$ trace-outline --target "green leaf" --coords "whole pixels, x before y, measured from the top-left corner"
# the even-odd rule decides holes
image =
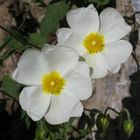
[[[47,130],[46,121],[43,119],[37,122],[37,128],[35,134],[35,139],[33,140],[45,140],[47,135]]]
[[[69,5],[64,2],[65,1],[61,1],[50,5],[47,7],[45,16],[42,21],[40,28],[41,32],[41,35],[47,37],[50,33],[55,32],[57,28],[59,25],[60,20],[65,16],[69,8]]]
[[[0,51],[5,48],[10,41],[11,41],[12,37],[7,37],[4,42],[5,43],[0,44]]]
[[[41,36],[41,34],[37,33],[33,33],[29,35],[29,38],[28,43],[34,44],[38,46],[41,46],[45,43],[46,39],[46,38]]]
[[[11,39],[8,44],[9,45],[9,49],[7,49],[7,50],[1,57],[1,61],[4,61],[6,59],[11,55],[13,55],[11,54],[18,50],[22,50],[20,51],[24,50],[30,46],[27,46],[21,43],[14,39]]]
[[[9,96],[13,98],[18,101],[19,93],[22,86],[22,85],[19,84],[12,79],[8,76],[5,76],[3,79],[1,87],[4,92]]]
[[[31,125],[31,120],[25,111],[21,110],[21,120],[24,120],[26,127],[26,129],[29,129]]]
[[[26,115],[25,120],[26,128],[29,129],[31,125],[31,121],[29,117],[29,116]]]
[[[8,29],[0,25],[0,28],[4,30],[6,32],[12,37],[21,42],[23,42],[24,45],[27,41],[27,38],[20,33],[16,30],[12,29]]]
[[[13,29],[9,29],[9,32],[11,36],[17,40],[24,42],[26,45],[27,39],[27,37],[23,35],[19,32],[18,31]]]

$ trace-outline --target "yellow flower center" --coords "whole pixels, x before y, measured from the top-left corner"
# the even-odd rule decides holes
[[[59,95],[61,94],[62,90],[64,87],[66,82],[65,80],[61,75],[61,74],[55,71],[51,72],[49,74],[45,74],[42,79],[42,89],[44,93]]]
[[[94,54],[100,52],[104,49],[104,36],[98,33],[91,33],[87,35],[83,41],[83,44],[86,49],[87,50],[89,54]]]

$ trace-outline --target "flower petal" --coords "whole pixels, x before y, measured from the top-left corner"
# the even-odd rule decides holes
[[[89,66],[93,68],[92,78],[101,78],[107,75],[107,72],[108,74],[106,67],[107,69],[107,64],[101,53],[98,53],[94,55],[89,55],[85,56],[85,61],[86,59],[87,64],[89,64]]]
[[[99,28],[99,19],[98,14],[96,10],[92,4],[90,5],[86,8],[85,7],[72,10],[71,11],[67,13],[67,21],[69,25],[75,33],[80,34],[78,35],[84,36],[90,33],[91,32],[97,32]]]
[[[59,29],[57,33],[58,43],[57,45],[62,45],[76,49],[81,56],[86,52],[86,50],[82,43],[83,43],[83,38],[76,34],[72,32],[72,30],[68,28],[62,28],[60,29]]]
[[[121,65],[122,64],[118,65],[113,69],[111,71],[112,73],[116,73],[120,70],[121,66]]]
[[[79,62],[79,63],[72,72],[67,75],[66,76],[65,78],[67,82],[66,90],[70,93],[77,97],[81,100],[84,100],[90,97],[92,93],[92,88],[91,79],[89,73],[89,69],[88,65],[84,62]]]
[[[33,119],[31,120],[37,121],[41,119],[45,114],[45,112],[46,114],[49,107],[51,98],[51,95],[46,94],[42,93],[41,88],[40,86],[30,86],[32,87],[27,87],[23,89],[19,97],[19,101],[21,106],[23,110],[27,111],[27,114]]]
[[[72,112],[71,113],[71,117],[80,117],[82,115],[83,111],[83,106],[81,102],[78,102],[73,108]]]
[[[106,45],[104,51],[103,50],[103,55],[106,60],[108,64],[108,70],[112,71],[113,73],[113,71],[116,67],[116,66],[120,65],[120,64],[125,62],[131,54],[132,50],[132,46],[129,42],[124,40],[122,40],[112,43]]]
[[[56,36],[57,34],[57,40],[58,44],[56,45],[63,45],[68,38],[72,33],[72,30],[69,28],[59,28],[57,31]]]
[[[108,43],[116,41],[122,38],[130,32],[131,28],[130,26],[125,23],[125,21],[121,15],[118,11],[112,8],[106,8],[105,11],[104,9],[100,15],[101,25],[100,33],[104,35],[105,37],[105,42]]]
[[[57,47],[55,48],[50,50],[46,52],[46,55],[50,68],[51,71],[55,71],[55,70],[60,72],[63,75],[67,74],[70,71],[78,64],[79,55],[78,55],[77,51],[71,48],[65,47]]]
[[[13,71],[12,78],[14,79],[18,82],[22,84],[29,85],[37,85],[41,84],[41,76],[49,70],[48,65],[43,55],[40,51],[33,49],[29,49],[25,51],[21,57],[18,63],[18,65],[14,72]]]
[[[48,112],[45,116],[45,119],[51,124],[60,124],[68,121],[71,115],[71,113],[73,109],[77,104],[79,102],[78,98],[77,98],[73,96],[68,94],[65,91],[58,96],[52,96],[52,101],[50,106],[50,110]]]

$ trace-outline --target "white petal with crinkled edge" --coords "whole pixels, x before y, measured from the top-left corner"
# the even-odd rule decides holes
[[[84,62],[79,62],[79,63],[72,72],[65,76],[66,82],[67,80],[66,90],[68,90],[72,95],[77,97],[81,100],[83,100],[87,99],[91,96],[92,92],[92,88],[91,79],[89,73],[89,69],[88,65]]]
[[[45,116],[45,118],[47,121],[48,122],[51,124],[60,124],[68,121],[71,116],[71,113],[75,105],[79,102],[80,102],[78,98],[74,97],[74,96],[67,93],[69,91],[63,91],[63,93],[62,93],[58,96],[53,95],[52,98],[52,99],[49,111],[48,112]]]
[[[91,32],[97,32],[99,29],[99,19],[98,14],[96,10],[92,4],[87,7],[88,8],[83,7],[83,8],[74,9],[67,13],[67,21],[72,30],[76,33],[82,36],[84,36],[90,33]]]
[[[124,40],[122,40],[112,43],[106,45],[104,51],[102,52],[104,57],[107,62],[108,66],[108,70],[112,71],[117,65],[121,65],[120,64],[125,62],[131,54],[132,50],[132,46],[129,42]]]
[[[82,115],[83,111],[83,106],[81,102],[78,102],[73,108],[71,113],[71,117],[80,117]]]
[[[22,84],[29,85],[40,85],[41,83],[41,76],[49,70],[47,62],[44,57],[42,53],[41,52],[41,51],[34,49],[27,49],[22,55],[18,63],[18,65],[14,72],[13,71],[12,77],[13,79]]]
[[[70,71],[75,67],[78,63],[79,56],[76,50],[71,48],[66,47],[62,47],[61,46],[57,47],[48,51],[46,51],[46,58],[49,64],[51,72],[52,71],[57,71],[61,73],[63,75],[67,74]]]
[[[101,53],[96,53],[98,54],[84,56],[85,58],[85,60],[89,66],[93,68],[92,78],[101,78],[107,75],[108,71],[107,70],[107,64],[103,57]]]
[[[60,29],[59,29],[57,34],[58,40],[58,44],[56,45],[62,45],[76,49],[81,56],[85,54],[86,52],[86,50],[84,46],[83,45],[83,41],[82,37],[79,36],[79,35],[72,33],[70,29],[68,28],[62,28]]]
[[[112,73],[116,73],[120,70],[121,66],[121,64],[117,65],[114,69],[111,70]]]
[[[125,21],[121,15],[118,11],[112,8],[106,8],[105,11],[104,9],[100,15],[101,25],[100,29],[100,33],[104,35],[105,39],[105,43],[108,43],[116,41],[122,38],[130,32],[131,28],[130,26],[125,23]]]
[[[42,92],[41,87],[39,86],[30,86],[32,87],[27,87],[23,89],[19,97],[19,101],[22,108],[22,109],[26,111],[29,116],[30,116],[32,120],[37,121],[41,119],[47,112],[49,108],[51,99],[51,95],[43,93]]]
[[[63,45],[65,42],[69,37],[72,33],[72,29],[68,28],[59,28],[56,33],[57,37],[57,45]]]

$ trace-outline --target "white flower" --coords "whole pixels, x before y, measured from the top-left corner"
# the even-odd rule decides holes
[[[93,70],[92,78],[99,78],[103,77],[107,75],[108,71],[115,73],[119,71],[121,63],[125,62],[130,55],[132,51],[132,46],[129,42],[124,40],[119,40],[122,38],[127,34],[129,33],[131,29],[129,25],[126,24],[123,18],[119,12],[112,8],[108,8],[102,11],[102,12],[98,17],[98,14],[96,10],[93,6],[94,5],[90,5],[86,8],[80,8],[72,10],[71,11],[67,13],[67,21],[70,27],[71,28],[60,28],[57,33],[58,41],[58,45],[62,44],[66,46],[75,48],[79,53],[79,55],[80,55],[85,58],[85,60]]]
[[[21,106],[34,121],[40,120],[43,116],[51,124],[59,124],[68,121],[70,117],[76,117],[81,116],[83,111],[83,107],[80,101],[86,99],[90,97],[92,92],[91,80],[89,74],[89,69],[87,64],[83,62],[78,62],[79,57],[77,53],[74,49],[65,47],[56,47],[44,47],[41,51],[33,49],[29,49],[24,52],[19,61],[17,67],[13,73],[12,77],[18,82],[28,86],[23,89],[20,95],[19,99]]]

